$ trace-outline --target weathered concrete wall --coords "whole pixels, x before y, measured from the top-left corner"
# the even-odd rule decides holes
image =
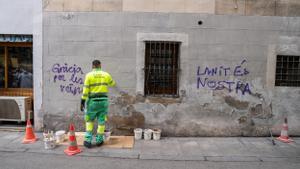
[[[123,0],[123,11],[131,11],[148,12],[173,12],[192,13],[214,13],[215,7],[214,9],[215,1],[216,0]]]
[[[34,128],[37,130],[41,130],[43,127],[43,112],[42,108],[43,100],[43,53],[43,32],[42,34],[43,28],[43,14],[42,1],[38,0],[34,0],[33,6],[34,10],[32,11],[33,13],[33,63],[34,85]]]
[[[247,15],[251,15],[272,16],[300,16],[300,1],[296,0],[216,0],[216,2],[215,7],[216,5],[215,13],[218,14],[224,14]]]
[[[96,12],[105,11],[115,11],[138,12],[162,12],[166,13],[170,12],[189,13],[199,13],[218,14],[241,15],[251,15],[274,16],[300,16],[300,0],[43,0],[44,4],[44,11],[70,12],[74,12],[78,11],[87,12],[92,11]]]
[[[111,102],[109,114],[109,123],[114,129],[114,134],[130,134],[135,127],[158,127],[163,129],[164,136],[263,136],[269,134],[269,128],[273,127],[274,132],[278,134],[284,116],[288,116],[291,135],[300,135],[300,114],[299,110],[300,92],[299,88],[274,87],[274,83],[270,83],[272,74],[273,62],[277,54],[293,54],[300,55],[300,18],[294,17],[225,16],[218,15],[166,13],[98,12],[94,13],[84,12],[44,12],[44,20],[43,24],[44,36],[43,44],[44,48],[44,96],[43,101],[45,127],[59,129],[67,127],[67,122],[72,114],[76,114],[75,119],[78,129],[83,130],[83,117],[79,110],[81,83],[85,73],[91,70],[90,64],[95,57],[102,61],[104,70],[110,72],[122,90],[128,94],[120,94],[113,89],[110,98]],[[140,39],[145,38],[168,39],[177,37],[177,41],[182,41],[180,61],[180,97],[176,99],[151,97],[142,97],[139,85],[143,73],[141,60],[144,56]],[[217,67],[218,73],[213,75],[205,71],[206,68],[211,69]],[[60,72],[60,67],[68,67],[64,72]],[[203,21],[203,25],[198,25],[199,20]],[[222,83],[225,87],[217,85]]]
[[[63,11],[68,12],[73,11],[86,11],[84,12],[91,11],[121,11],[144,12],[172,12],[195,13],[214,13],[215,9],[215,0],[43,0],[44,4],[44,11]]]

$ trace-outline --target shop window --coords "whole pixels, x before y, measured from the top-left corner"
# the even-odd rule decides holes
[[[14,94],[7,94],[7,93],[16,91],[20,89],[24,89],[23,91],[29,88],[32,92],[33,84],[33,65],[32,42],[32,35],[0,35],[0,95],[12,95]]]
[[[276,65],[276,69],[275,86],[282,86],[299,87],[300,85],[300,56],[291,56],[283,55],[279,55],[277,56]]]
[[[170,97],[178,97],[178,87],[179,75],[178,77],[179,64],[180,42],[160,41],[145,41],[145,80],[144,87],[145,95],[152,96],[157,96],[155,95]]]
[[[7,81],[8,85],[8,88],[32,88],[33,86],[33,82],[32,61],[32,48],[30,47],[9,47],[7,48],[8,54],[8,65],[7,63],[8,69],[8,77]]]
[[[4,88],[5,86],[5,66],[4,62],[5,58],[4,60],[5,56],[5,48],[1,46],[0,47],[0,88]]]

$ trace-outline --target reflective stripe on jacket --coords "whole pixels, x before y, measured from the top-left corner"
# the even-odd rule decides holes
[[[86,75],[84,84],[83,91],[82,99],[86,100],[87,98],[92,97],[103,96],[107,96],[109,86],[113,86],[115,85],[115,81],[114,81],[109,73],[105,72],[100,69],[92,69],[94,70],[90,72]]]

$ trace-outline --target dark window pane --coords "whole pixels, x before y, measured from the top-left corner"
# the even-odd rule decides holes
[[[291,86],[295,87],[300,86],[299,81],[300,71],[299,56],[288,56],[280,55],[282,56],[277,56],[276,71],[275,82],[275,86]]]
[[[180,42],[154,41],[147,41],[145,44],[146,49],[145,52],[145,95],[157,95],[174,96],[178,96],[178,73],[179,63],[178,58]]]
[[[32,61],[33,63],[32,56],[32,47],[8,47],[8,88],[32,88],[33,86],[33,78]]]
[[[4,56],[5,58],[4,54],[5,56],[5,51],[4,47],[1,47],[0,45],[0,88],[4,88],[5,86],[5,63]]]
[[[277,68],[282,68],[282,62],[277,62]]]
[[[283,59],[282,58],[281,56],[277,56],[277,62],[279,62]]]

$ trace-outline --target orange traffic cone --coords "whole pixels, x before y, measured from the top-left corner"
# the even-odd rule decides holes
[[[64,150],[65,153],[70,156],[73,155],[74,155],[81,152],[81,149],[78,148],[75,134],[75,129],[73,124],[71,122],[69,129],[69,144],[68,148]]]
[[[27,122],[25,136],[22,142],[23,144],[34,143],[37,139],[34,133],[31,123],[29,118],[28,117]]]
[[[287,118],[285,118],[284,121],[284,123],[282,127],[281,134],[281,135],[276,139],[285,143],[289,143],[294,141],[293,140],[289,138],[288,133],[288,125]]]

